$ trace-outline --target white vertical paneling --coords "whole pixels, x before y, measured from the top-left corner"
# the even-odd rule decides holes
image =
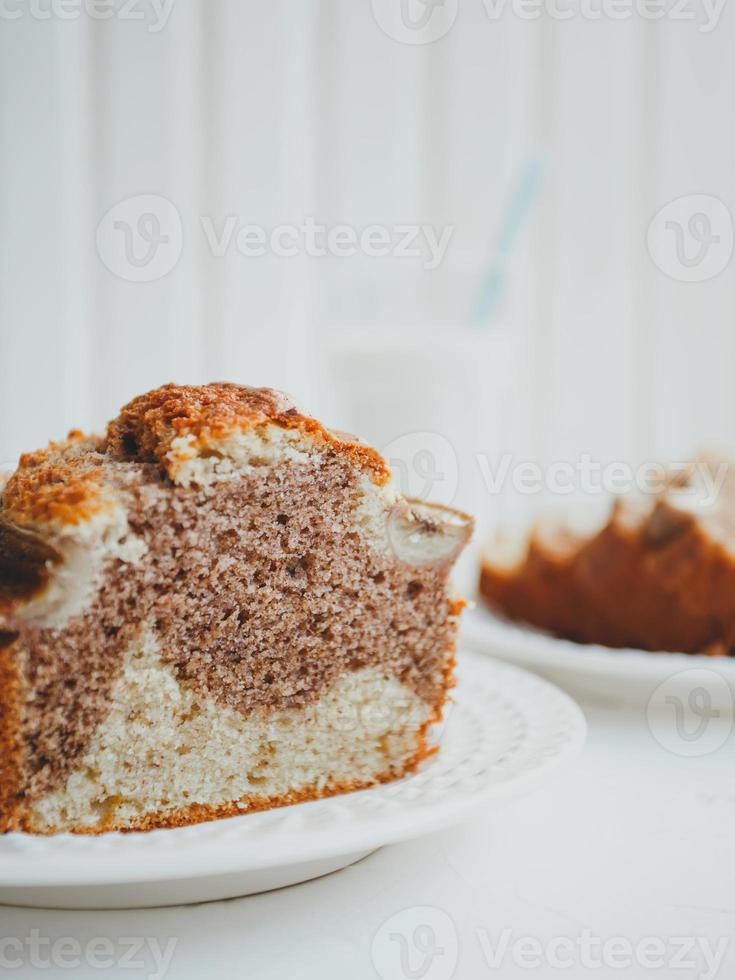
[[[453,223],[456,231],[445,263],[430,279],[441,287],[436,300],[448,307],[447,314],[456,321],[465,321],[472,313],[481,276],[486,272],[497,244],[498,228],[514,183],[530,154],[536,150],[539,135],[534,124],[534,105],[540,90],[532,84],[537,27],[512,18],[499,24],[490,21],[481,3],[463,6],[451,32],[433,49],[446,52],[444,70],[431,73],[430,90],[443,114],[445,131],[441,147],[426,151],[432,159],[436,151],[442,167],[433,165],[434,182],[429,195],[436,202],[433,212],[440,221]],[[475,189],[472,195],[467,194],[467,187]]]
[[[318,110],[320,57],[331,27],[319,13],[319,3],[312,0],[295,5],[284,0],[278,8],[279,32],[281,37],[279,73],[282,79],[278,112],[278,122],[282,156],[280,199],[285,222],[298,225],[318,214],[320,205],[318,176],[321,159],[317,120]],[[291,391],[314,411],[321,411],[317,323],[319,312],[322,261],[303,254],[280,259],[284,285],[284,336],[279,381],[273,382]]]
[[[160,366],[167,380],[191,383],[202,383],[208,380],[206,356],[206,334],[208,318],[205,272],[206,254],[200,223],[204,202],[204,185],[208,177],[206,136],[209,116],[207,73],[209,69],[205,39],[210,18],[216,15],[216,7],[182,3],[167,25],[163,51],[165,74],[164,96],[167,118],[167,137],[164,149],[167,159],[167,195],[180,211],[184,228],[184,248],[179,269],[175,271],[165,288],[170,289],[171,314],[161,326],[161,337],[167,352],[167,363]]]
[[[671,280],[651,264],[649,273],[655,284],[656,301],[651,370],[652,393],[651,412],[656,452],[679,458],[705,443],[735,444],[735,395],[732,381],[735,352],[733,293],[735,269],[733,258],[717,278],[696,284]],[[732,56],[735,21],[732,9],[725,10],[717,28],[709,34],[700,33],[695,23],[660,23],[661,77],[657,110],[660,157],[655,194],[648,202],[642,225],[667,201],[692,193],[719,196],[735,215],[735,138],[734,119],[735,65]]]
[[[540,152],[545,162],[535,212],[518,250],[517,264],[509,270],[512,287],[508,302],[507,314],[520,342],[518,357],[516,428],[510,433],[514,443],[509,447],[519,458],[531,458],[547,464],[559,452],[553,442],[556,420],[554,401],[556,379],[555,364],[560,318],[557,296],[563,258],[558,239],[560,227],[559,169],[557,155],[560,107],[555,80],[561,69],[556,26],[543,17],[539,22],[513,21],[508,28],[518,60],[513,79],[518,88],[517,113],[522,120],[523,146],[517,149],[519,158],[529,152]]]
[[[199,10],[199,55],[202,67],[200,101],[202,112],[198,137],[201,167],[200,210],[195,234],[199,243],[199,274],[201,287],[200,308],[200,376],[208,381],[225,379],[240,380],[237,371],[224,371],[223,354],[227,332],[227,312],[229,307],[223,261],[213,261],[201,231],[201,219],[206,216],[216,219],[218,228],[226,211],[223,190],[223,163],[226,147],[224,135],[226,94],[223,85],[223,48],[226,43],[227,29],[226,6],[219,0],[215,0]]]
[[[83,208],[84,166],[73,167],[73,148],[85,148],[82,96],[85,88],[85,41],[71,24],[25,17],[3,22],[0,34],[0,117],[4,122],[0,147],[0,209],[3,233],[0,237],[0,309],[3,321],[0,336],[0,459],[7,460],[25,449],[44,444],[50,435],[60,435],[77,420],[76,412],[87,418],[89,388],[85,364],[90,346],[84,332],[87,281],[84,272],[89,251],[81,249],[78,208]],[[71,49],[77,60],[69,64],[65,54]]]
[[[445,55],[437,50],[443,43],[415,47],[399,43],[384,33],[372,16],[370,4],[330,4],[332,30],[328,38],[330,69],[329,113],[333,121],[331,131],[325,134],[322,159],[330,177],[327,195],[323,199],[323,220],[331,224],[349,224],[359,229],[369,225],[410,224],[428,220],[427,194],[435,180],[431,157],[441,158],[447,153],[441,106],[434,103],[431,72],[441,66]],[[323,263],[327,324],[336,329],[348,324],[391,320],[398,323],[420,321],[427,313],[425,280],[418,260],[373,258],[357,255],[352,260],[328,259]],[[430,142],[434,132],[439,142]]]
[[[644,22],[637,30],[639,53],[634,77],[635,97],[633,105],[635,155],[630,165],[635,185],[631,200],[633,212],[629,243],[625,255],[628,267],[624,271],[625,279],[632,284],[632,317],[636,324],[636,334],[629,365],[629,383],[630,407],[633,423],[629,453],[638,462],[656,460],[662,449],[656,439],[654,406],[657,400],[656,382],[657,366],[656,345],[657,327],[656,288],[659,274],[654,268],[647,251],[646,240],[647,220],[650,216],[651,202],[657,199],[663,152],[661,136],[662,121],[658,110],[661,89],[667,83],[662,71],[663,36],[658,22]]]
[[[635,267],[630,265],[630,244],[635,241],[635,221],[630,210],[634,199],[637,72],[639,22],[632,19],[621,23],[584,20],[578,17],[554,24],[559,56],[551,84],[558,107],[558,124],[553,143],[553,189],[557,200],[554,236],[556,282],[553,287],[554,339],[550,368],[553,373],[553,387],[548,397],[554,413],[549,450],[554,459],[574,459],[583,451],[602,459],[616,459],[631,450],[630,436],[634,430],[630,367],[636,336],[635,311],[631,308]]]
[[[58,261],[61,272],[62,292],[55,328],[64,339],[64,347],[58,367],[60,385],[56,388],[63,400],[62,420],[67,426],[93,430],[100,422],[95,401],[94,332],[92,282],[96,261],[94,241],[90,233],[93,217],[89,190],[94,180],[92,92],[93,88],[91,23],[85,19],[73,24],[61,22],[54,25],[56,33],[54,60],[60,98],[55,111],[56,130],[58,134],[59,218],[63,231],[62,246],[58,251]],[[44,430],[48,430],[48,421],[44,419]]]
[[[735,396],[730,376],[735,356],[733,262],[713,281],[689,284],[667,279],[651,262],[645,243],[646,226],[661,204],[687,193],[713,194],[735,211],[735,66],[732,59],[735,15],[726,9],[716,30],[704,35],[695,22],[584,19],[523,21],[508,9],[493,21],[481,2],[463,2],[450,33],[433,44],[410,46],[385,36],[367,3],[273,0],[181,0],[159,33],[138,20],[3,20],[0,26],[0,313],[0,459],[77,423],[101,422],[135,392],[170,379],[224,378],[289,387],[319,411],[330,403],[320,374],[320,343],[329,331],[354,323],[450,322],[465,319],[497,235],[498,221],[519,170],[530,153],[545,148],[549,162],[538,202],[514,257],[504,317],[512,321],[523,350],[511,449],[544,462],[588,452],[602,459],[682,454],[705,442],[735,442]],[[229,214],[242,224],[299,224],[307,215],[327,224],[452,224],[455,235],[444,263],[432,272],[407,259],[244,257],[233,242],[220,259],[205,245],[201,215],[221,226]],[[177,266],[161,280],[137,285],[114,276],[95,254],[94,232],[101,215],[119,200],[142,193],[163,194],[180,209],[185,249]]]
[[[210,96],[217,127],[211,134],[210,183],[206,190],[206,213],[214,216],[218,229],[227,215],[234,215],[240,225],[257,224],[269,231],[281,223],[297,223],[299,219],[285,199],[300,196],[290,181],[309,165],[298,137],[289,130],[294,123],[298,135],[298,114],[308,111],[314,82],[287,62],[294,53],[294,44],[287,39],[295,18],[303,26],[306,13],[290,10],[283,2],[259,6],[219,1],[209,52],[213,68]],[[269,254],[254,259],[242,255],[233,243],[222,259],[208,255],[204,261],[210,281],[213,306],[207,324],[207,353],[213,375],[255,383],[281,384],[286,360],[286,323],[294,301],[291,285],[295,271],[294,260]],[[312,44],[313,19],[310,15],[302,41],[308,49]],[[307,4],[305,10],[313,15],[313,5]]]
[[[143,21],[114,19],[94,22],[94,74],[95,180],[91,237],[97,223],[110,207],[133,196],[152,194],[172,198],[169,148],[175,123],[169,100],[167,45],[171,44],[172,23],[156,34],[148,31]],[[150,282],[131,282],[110,272],[98,258],[94,271],[95,308],[94,325],[97,398],[101,418],[109,418],[135,393],[170,379],[177,333],[174,321],[177,289],[186,289],[185,256],[167,277]],[[174,15],[183,15],[187,8],[183,6]]]
[[[454,239],[443,266],[426,276],[434,310],[449,322],[462,323],[472,316],[480,286],[498,247],[499,227],[520,175],[530,159],[548,144],[548,128],[553,126],[553,115],[547,102],[548,86],[541,85],[539,72],[555,57],[552,42],[544,23],[530,23],[507,15],[499,22],[490,20],[482,4],[464,6],[453,30],[441,44],[448,51],[448,65],[439,82],[446,90],[443,103],[446,107],[446,207],[436,209],[437,215],[455,227]],[[503,408],[503,419],[488,419],[475,451],[491,458],[496,468],[501,454],[511,451],[519,458],[538,458],[540,447],[546,445],[543,428],[548,413],[536,412],[548,376],[548,356],[543,354],[548,331],[541,327],[541,318],[549,312],[544,283],[553,283],[553,255],[544,248],[545,234],[555,226],[548,209],[553,205],[546,176],[541,185],[541,194],[520,235],[497,319],[507,326],[519,347],[517,361],[519,389],[524,395],[518,396],[515,389]],[[511,517],[509,494],[488,494],[481,525]],[[539,252],[547,258],[541,264],[534,260]],[[497,441],[497,432],[506,434],[502,445]],[[536,400],[525,396],[525,392],[536,392]],[[465,393],[459,389],[454,396],[462,400]],[[487,365],[488,378],[493,376],[492,365]],[[440,197],[438,182],[432,195]]]

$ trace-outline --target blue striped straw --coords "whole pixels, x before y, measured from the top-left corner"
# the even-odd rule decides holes
[[[501,227],[501,232],[493,262],[480,288],[472,319],[473,323],[484,325],[494,317],[505,289],[506,273],[506,266],[538,191],[539,184],[545,161],[543,154],[536,154],[528,160],[520,176]]]

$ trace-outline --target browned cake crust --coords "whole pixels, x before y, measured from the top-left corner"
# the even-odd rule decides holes
[[[495,596],[498,605],[512,618],[533,622],[542,620],[548,624],[547,628],[564,635],[575,636],[581,628],[580,619],[580,603],[573,575],[571,557],[579,547],[579,536],[564,529],[538,527],[530,537],[525,557],[523,577],[519,577],[515,568],[491,567],[482,570],[482,590]]]
[[[25,454],[21,457],[19,467],[7,482],[3,494],[3,518],[20,526],[55,521],[74,525],[95,515],[104,507],[103,486],[104,471],[102,467],[104,460],[99,451],[99,440],[86,440],[79,432],[72,432],[66,442],[51,443],[47,449]]]
[[[17,660],[16,639],[14,634],[0,633],[0,828],[10,830],[19,828],[24,784],[24,767],[25,751],[22,738],[22,714],[25,697],[20,665]]]
[[[702,627],[707,641],[697,644],[691,642],[689,650],[701,649],[712,655],[728,654],[735,655],[735,510],[732,499],[724,501],[717,514],[703,520],[696,515],[677,508],[665,499],[657,503],[651,519],[651,534],[658,545],[649,551],[647,565],[649,572],[675,600],[681,617],[706,622]]]
[[[143,462],[158,462],[170,475],[176,454],[172,455],[173,441],[184,436],[191,436],[197,446],[206,447],[211,440],[220,438],[234,431],[244,431],[269,422],[287,428],[295,428],[328,445],[345,458],[371,471],[377,483],[388,483],[390,471],[383,457],[373,448],[362,444],[357,439],[332,432],[316,420],[301,413],[285,394],[266,388],[251,388],[229,383],[215,383],[200,387],[167,385],[136,398],[122,409],[117,419],[110,423],[103,449],[112,456]]]
[[[471,521],[460,514],[447,546],[425,563],[396,555],[404,536],[442,539],[445,525],[426,508],[420,513],[402,499],[387,505],[387,545],[379,547],[356,520],[365,499],[365,485],[385,487],[391,474],[380,454],[351,437],[336,434],[296,410],[280,392],[219,384],[200,388],[168,386],[130,402],[100,440],[74,433],[67,441],[24,456],[5,489],[0,508],[0,630],[0,727],[0,829],[43,830],[31,813],[36,801],[63,790],[114,706],[113,690],[144,627],[155,637],[159,659],[184,689],[246,717],[303,709],[318,702],[340,677],[370,668],[395,679],[428,709],[411,753],[368,780],[331,780],[272,796],[254,795],[210,804],[202,801],[121,820],[114,796],[103,802],[94,831],[175,826],[357,788],[411,772],[428,753],[428,727],[439,718],[452,678],[457,620],[464,602],[451,597],[447,585],[451,563],[471,532]],[[299,462],[260,459],[209,481],[182,468],[192,461],[218,464],[226,458],[228,437],[252,432],[265,439],[272,429],[306,435],[317,455],[304,455],[297,441],[287,445]],[[72,603],[68,595],[87,574],[62,575],[110,540],[89,537],[101,518],[111,526],[123,501],[125,526],[109,555]],[[61,592],[52,605],[47,597],[54,587]]]
[[[73,525],[89,518],[105,507],[106,465],[111,459],[156,464],[169,476],[174,475],[181,457],[174,445],[175,440],[190,438],[192,446],[206,453],[209,444],[233,432],[242,432],[269,423],[288,429],[297,429],[328,446],[337,454],[370,471],[376,483],[385,484],[390,480],[390,471],[384,459],[376,450],[353,437],[327,430],[319,421],[301,413],[284,394],[271,389],[253,388],[227,383],[216,383],[205,386],[181,386],[169,384],[132,400],[109,425],[104,438],[88,437],[77,430],[72,431],[64,443],[51,443],[48,449],[25,454],[4,489],[3,504],[5,519],[20,525],[56,520]]]
[[[582,600],[586,605],[586,628],[582,637],[587,642],[595,642],[614,647],[636,647],[644,649],[694,651],[706,648],[712,641],[712,624],[705,610],[685,610],[677,595],[657,572],[657,556],[666,550],[666,542],[653,540],[650,524],[650,510],[632,513],[622,501],[618,501],[606,526],[583,545],[574,562],[574,574]]]
[[[480,593],[489,604],[507,616],[579,642],[649,650],[732,655],[735,651],[735,520],[729,481],[717,505],[708,511],[691,510],[668,488],[657,500],[633,504],[621,499],[615,502],[608,521],[595,533],[576,537],[573,546],[558,550],[556,563],[542,554],[543,576],[539,572],[539,556],[531,541],[522,560],[510,566],[497,562],[491,549],[483,563],[480,578]]]

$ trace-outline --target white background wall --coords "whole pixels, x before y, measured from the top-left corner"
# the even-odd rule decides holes
[[[646,247],[646,230],[655,213],[670,200],[689,195],[713,195],[735,212],[735,10],[726,8],[711,31],[704,0],[688,0],[655,22],[655,0],[618,0],[593,20],[602,0],[587,0],[588,17],[570,0],[557,0],[570,19],[524,19],[509,5],[495,20],[491,0],[461,0],[449,33],[430,44],[401,44],[381,30],[368,0],[176,0],[160,31],[150,0],[136,0],[144,20],[125,19],[116,0],[112,19],[98,20],[72,0],[43,20],[52,0],[3,0],[0,24],[0,458],[8,459],[75,425],[97,427],[133,394],[162,382],[229,379],[288,388],[315,411],[329,409],[329,389],[318,372],[321,340],[329,330],[362,323],[446,324],[466,319],[514,179],[530,154],[543,149],[548,162],[537,206],[517,252],[504,315],[523,344],[521,381],[511,401],[519,421],[508,448],[544,462],[590,452],[598,459],[639,459],[686,454],[702,443],[735,443],[735,276],[726,226],[714,225],[723,272],[702,282],[678,282],[657,269]],[[425,223],[455,228],[445,261],[432,272],[418,258],[245,258],[234,248],[222,259],[211,255],[200,223],[204,214],[219,228],[227,215],[268,228],[314,216],[317,221],[352,225]],[[125,281],[106,269],[95,246],[95,229],[111,205],[140,194],[163,195],[176,205],[184,228],[182,257],[165,277],[145,283]],[[682,219],[701,208],[685,201]],[[672,251],[665,264],[681,273]]]

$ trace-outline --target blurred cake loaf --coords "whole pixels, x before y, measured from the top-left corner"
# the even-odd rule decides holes
[[[165,386],[130,402],[99,439],[72,433],[67,440],[26,456],[4,487],[0,504],[0,831],[83,832],[175,826],[369,786],[408,774],[429,753],[428,728],[440,715],[452,680],[457,622],[463,603],[452,595],[448,580],[451,566],[471,534],[471,519],[452,510],[405,500],[391,487],[388,466],[375,450],[300,413],[286,396],[272,390],[214,384],[200,387]]]
[[[735,652],[735,474],[727,462],[704,458],[695,461],[685,473],[670,478],[654,496],[616,499],[607,520],[593,531],[573,530],[562,523],[544,522],[524,536],[499,535],[487,546],[481,568],[480,593],[487,602],[504,615],[579,642],[658,651],[700,652],[732,656]]]

